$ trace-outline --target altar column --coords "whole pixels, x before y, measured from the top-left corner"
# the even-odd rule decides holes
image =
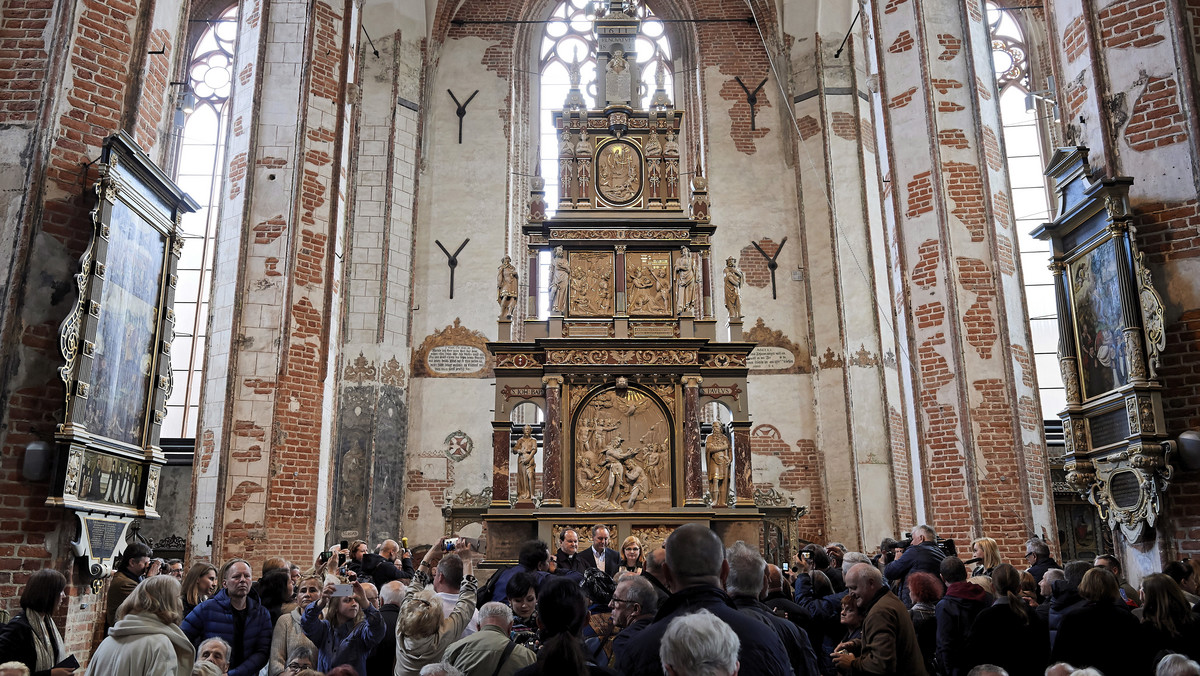
[[[493,473],[491,507],[509,507],[509,490],[510,448],[511,424],[505,421],[493,421]]]
[[[561,418],[561,387],[563,380],[562,376],[552,375],[541,378],[545,386],[546,416],[543,439],[543,491],[542,506],[561,506],[562,502],[560,479],[562,463],[561,454],[562,423]]]
[[[683,439],[685,506],[703,506],[704,479],[701,475],[700,448],[700,426],[699,415],[700,385],[703,380],[700,376],[686,375],[682,377],[684,388]]]

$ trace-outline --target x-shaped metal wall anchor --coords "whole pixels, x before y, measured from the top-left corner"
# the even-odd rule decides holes
[[[454,277],[455,269],[458,264],[458,256],[469,241],[467,237],[453,254],[450,254],[448,250],[444,247],[440,241],[436,240],[434,241],[448,258],[448,264],[450,271],[450,283],[449,298],[454,299]]]
[[[745,93],[747,98],[747,102],[750,108],[751,120],[751,130],[755,130],[756,106],[758,100],[757,97],[769,79],[764,78],[756,88],[752,92],[743,82],[738,75],[734,77]]]
[[[785,236],[778,245],[774,256],[769,256],[757,242],[752,241],[752,244],[767,262],[767,266],[770,272],[771,276],[772,295],[773,299],[777,299],[776,280],[776,271],[778,267],[777,259],[788,238]]]
[[[447,91],[454,101],[457,107],[456,114],[459,119],[459,126],[458,143],[462,145],[462,139],[463,119],[466,113],[466,108],[473,99],[479,92],[477,89],[464,103],[460,103],[457,98],[451,90],[447,88]]]

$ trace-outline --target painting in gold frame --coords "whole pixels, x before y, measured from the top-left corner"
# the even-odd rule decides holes
[[[1128,358],[1124,336],[1125,329],[1118,283],[1117,242],[1106,238],[1097,245],[1070,261],[1068,267],[1070,297],[1083,398],[1089,400],[1127,384],[1129,380]]]

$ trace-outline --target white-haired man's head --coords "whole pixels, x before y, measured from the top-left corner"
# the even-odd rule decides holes
[[[671,621],[660,642],[659,655],[665,676],[736,676],[739,668],[738,656],[740,645],[739,637],[725,622],[708,611],[702,609],[695,613],[677,617]]]
[[[481,626],[493,625],[499,627],[506,633],[511,630],[513,619],[513,615],[511,607],[506,604],[492,601],[484,604],[479,610],[479,621]]]

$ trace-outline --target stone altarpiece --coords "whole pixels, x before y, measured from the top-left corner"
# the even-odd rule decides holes
[[[547,218],[542,179],[535,178],[526,226],[525,318],[516,330],[505,311],[500,318],[499,341],[487,345],[495,363],[496,395],[493,440],[494,465],[490,504],[476,509],[453,508],[447,516],[451,529],[480,519],[486,524],[489,561],[512,561],[521,542],[534,537],[553,542],[561,528],[612,524],[615,547],[628,535],[638,535],[649,548],[661,543],[677,524],[705,520],[727,540],[761,541],[766,515],[753,500],[746,358],[755,344],[742,341],[740,317],[729,322],[729,341],[719,341],[713,306],[714,271],[706,180],[699,169],[681,172],[681,110],[674,109],[660,75],[648,109],[641,109],[636,53],[637,21],[613,1],[594,23],[599,46],[596,89],[602,108],[588,109],[575,67],[564,108],[551,116],[559,139],[559,194],[556,214]],[[528,401],[541,409],[543,422],[526,427],[513,410]],[[549,317],[538,317],[538,289],[549,289]],[[538,279],[540,253],[551,256],[549,279]],[[541,485],[532,480],[534,443],[541,470]]]

